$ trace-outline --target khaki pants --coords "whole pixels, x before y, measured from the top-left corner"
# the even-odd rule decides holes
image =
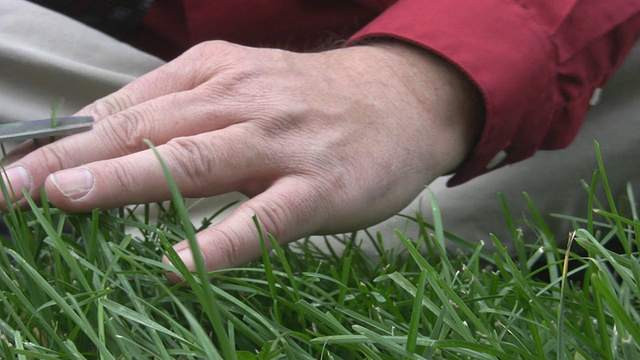
[[[632,182],[637,198],[640,193],[640,83],[640,46],[636,46],[629,58],[603,91],[600,102],[591,109],[576,141],[566,150],[539,153],[529,160],[498,170],[455,188],[445,188],[445,177],[429,185],[438,200],[446,230],[470,242],[483,240],[490,245],[488,233],[495,233],[507,246],[511,240],[498,199],[498,193],[503,193],[514,216],[530,241],[536,239],[525,221],[533,218],[521,192],[526,192],[549,224],[558,241],[562,241],[571,228],[571,223],[549,215],[554,213],[586,217],[587,194],[580,185],[581,178],[589,182],[597,165],[593,143],[596,139],[601,145],[608,174],[615,196],[625,197],[627,182]],[[117,89],[138,76],[161,65],[162,61],[67,18],[22,0],[0,0],[0,121],[7,122],[48,117],[52,100],[65,99],[58,114],[70,114],[92,101]],[[370,229],[380,231],[392,246],[396,242],[392,231],[398,227],[410,236],[416,236],[416,226],[397,216]],[[194,208],[193,218],[196,222],[241,195],[228,194],[203,201]],[[429,222],[431,214],[428,194],[422,193],[403,213],[412,215],[419,210]]]

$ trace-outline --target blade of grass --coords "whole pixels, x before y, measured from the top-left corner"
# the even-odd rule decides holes
[[[596,156],[598,164],[598,168],[600,172],[600,177],[602,181],[607,201],[612,213],[618,215],[617,206],[612,194],[607,175],[605,168],[600,146],[598,142],[594,140],[594,144],[596,152]],[[618,220],[614,219],[616,225],[618,238],[624,249],[626,254],[630,256],[631,252],[625,232],[624,233],[622,225]]]
[[[67,246],[56,232],[52,225],[46,218],[25,189],[23,192],[24,196],[32,211],[38,220],[48,236],[54,242],[57,252],[62,256],[66,263],[75,275],[75,277],[80,283],[86,291],[91,291],[92,288],[84,273],[79,266],[74,256],[69,250]]]
[[[559,281],[560,277],[560,273],[557,266],[554,264],[559,264],[559,259],[557,256],[558,250],[556,241],[554,239],[554,234],[527,193],[522,193],[529,207],[529,209],[534,218],[536,227],[539,229],[544,246],[544,256],[546,257],[547,267],[549,274],[550,281],[553,282]],[[557,292],[553,294],[557,297]]]
[[[205,354],[207,359],[222,359],[215,346],[211,343],[211,339],[207,335],[199,322],[176,295],[146,267],[141,264],[145,264],[137,259],[127,256],[126,257],[122,249],[111,243],[112,248],[126,261],[147,275],[162,292],[172,299],[174,304],[180,309],[181,313],[187,320],[191,328],[192,333],[198,341],[197,343]],[[166,265],[160,262],[147,263],[153,266],[154,265],[161,266],[163,270]]]
[[[567,245],[562,272],[562,279],[559,304],[557,311],[557,330],[558,334],[557,351],[557,360],[564,360],[565,356],[565,336],[564,332],[565,322],[564,314],[566,302],[567,282],[567,277],[569,261],[569,257],[571,245],[575,236],[575,231],[570,234]]]
[[[83,320],[64,299],[61,295],[56,292],[50,284],[31,266],[17,253],[9,249],[10,254],[32,280],[39,286],[56,302],[63,312],[73,320],[75,324],[81,327],[83,331],[92,341],[96,347],[100,350],[100,354],[104,359],[115,360],[115,358],[100,340],[90,324]]]
[[[608,279],[603,278],[602,274],[593,274],[592,279],[593,286],[597,289],[599,294],[603,297],[611,311],[613,317],[621,328],[622,327],[635,339],[640,339],[640,326],[637,321],[633,320],[620,303],[620,301],[614,292]]]
[[[400,345],[392,341],[387,338],[368,329],[358,325],[353,326],[354,331],[372,340],[373,343],[386,349],[394,355],[396,355],[395,357],[401,356],[406,359],[424,359],[423,357],[415,353],[411,353],[404,348]]]
[[[527,263],[527,258],[524,240],[522,238],[522,231],[516,228],[511,212],[509,208],[505,197],[503,193],[499,193],[499,200],[501,204],[502,211],[508,228],[513,240],[517,256],[524,276],[528,276],[530,269]]]
[[[266,277],[269,287],[271,298],[273,302],[272,310],[274,314],[276,322],[279,324],[282,324],[282,320],[279,309],[278,302],[279,297],[276,286],[277,278],[273,273],[271,261],[269,255],[269,251],[267,248],[266,242],[261,228],[257,218],[254,214],[253,218],[253,222],[257,229],[259,237],[264,268]]]
[[[632,218],[636,225],[634,225],[634,230],[635,236],[634,236],[636,243],[636,250],[640,250],[640,219],[638,213],[638,208],[636,202],[634,192],[631,183],[629,182],[626,187],[627,193],[627,197],[629,202]]]
[[[236,360],[236,355],[235,350],[229,346],[230,343],[223,324],[218,308],[215,306],[217,302],[211,287],[207,285],[209,278],[208,272],[205,266],[203,257],[195,237],[195,230],[190,220],[182,197],[169,168],[161,157],[156,148],[151,141],[145,139],[145,143],[151,148],[161,166],[170,188],[173,199],[173,203],[176,208],[182,222],[194,261],[197,273],[200,279],[202,285],[196,285],[198,295],[205,311],[214,329],[216,336],[219,340],[222,348],[222,353],[224,358],[230,360]]]
[[[407,335],[407,339],[406,350],[410,353],[416,353],[416,342],[418,334],[418,330],[420,326],[420,322],[422,310],[422,306],[426,284],[427,277],[426,270],[422,270],[418,282],[417,289],[412,310],[411,319],[409,325],[409,331]]]
[[[430,200],[435,233],[435,239],[434,243],[437,247],[440,254],[440,258],[443,264],[441,274],[444,278],[445,282],[450,283],[454,270],[447,253],[446,248],[446,243],[444,235],[444,228],[442,220],[442,215],[438,204],[432,191],[428,190]]]

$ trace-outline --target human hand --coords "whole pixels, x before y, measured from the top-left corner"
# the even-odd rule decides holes
[[[195,47],[173,61],[79,111],[98,119],[92,131],[70,136],[30,152],[10,166],[7,171],[14,190],[23,187],[36,199],[43,185],[50,202],[62,209],[76,212],[170,199],[169,187],[157,160],[142,140],[151,139],[172,173],[184,197],[204,197],[237,190],[251,197],[222,222],[196,235],[209,270],[240,265],[260,255],[260,244],[253,218],[255,214],[263,230],[285,243],[310,234],[337,233],[363,228],[388,218],[408,204],[433,178],[454,170],[471,150],[482,121],[482,102],[476,89],[457,70],[435,55],[399,42],[383,42],[309,54],[294,53],[280,50],[247,48],[222,42],[207,42]],[[186,241],[176,245],[176,249],[189,268],[195,267]],[[12,201],[24,206],[21,191],[17,191]]]

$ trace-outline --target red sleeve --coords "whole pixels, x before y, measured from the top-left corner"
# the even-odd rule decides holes
[[[456,65],[473,80],[484,96],[486,112],[483,132],[473,151],[449,181],[450,186],[458,185],[493,169],[528,158],[538,150],[558,149],[568,146],[575,136],[584,118],[594,91],[602,86],[619,66],[640,35],[640,0],[492,0],[474,1],[452,0],[399,0],[350,39],[350,43],[373,37],[391,37],[410,42],[439,54]]]

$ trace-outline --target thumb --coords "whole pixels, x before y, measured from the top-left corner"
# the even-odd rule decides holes
[[[287,243],[300,238],[316,230],[325,218],[325,205],[319,192],[311,186],[298,179],[292,178],[285,178],[279,180],[264,192],[244,203],[227,218],[213,227],[199,232],[196,236],[198,247],[208,271],[240,266],[260,256],[261,252],[260,231],[265,238],[269,233],[281,243]],[[189,270],[195,271],[194,254],[187,240],[174,245],[174,249]],[[168,273],[169,279],[175,282],[183,280],[178,274]],[[171,264],[165,255],[163,262]],[[257,227],[254,218],[259,222]],[[267,249],[271,246],[267,243]]]

